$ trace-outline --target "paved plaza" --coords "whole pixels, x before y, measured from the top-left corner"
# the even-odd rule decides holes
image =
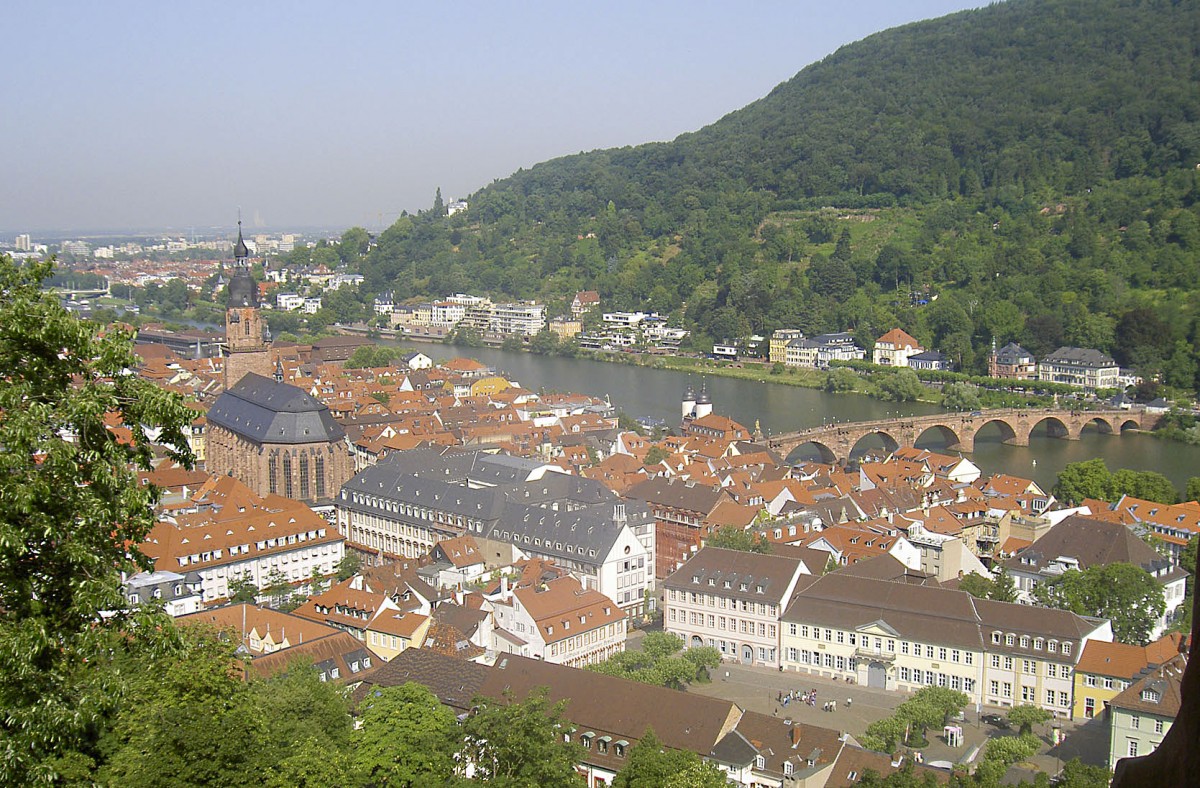
[[[876,689],[796,672],[782,672],[768,668],[726,663],[716,672],[711,683],[692,685],[690,692],[731,700],[745,709],[796,721],[847,732],[854,736],[861,735],[870,723],[891,715],[897,706],[909,697],[908,693]],[[1103,765],[1107,752],[1107,726],[1102,720],[1093,720],[1084,725],[1068,721],[1060,723],[1066,738],[1058,748],[1049,747],[1049,725],[1036,731],[1046,744],[1030,763],[1038,770],[1054,775],[1066,761],[1078,757],[1086,763]],[[930,730],[928,734],[929,745],[921,750],[925,762],[940,761],[958,762],[969,757],[973,749],[983,747],[989,737],[1011,735],[1012,731],[999,730],[978,720],[979,714],[1003,713],[1007,710],[985,707],[979,712],[972,706],[967,709],[962,723],[964,742],[961,747],[951,748],[944,741],[940,731]],[[794,692],[798,695],[815,689],[817,693],[815,707],[796,700],[785,705],[778,700],[780,693]],[[827,701],[836,701],[836,710],[824,712],[823,707]]]

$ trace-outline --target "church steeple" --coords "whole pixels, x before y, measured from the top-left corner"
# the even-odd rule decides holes
[[[270,358],[270,350],[265,323],[259,310],[258,287],[252,276],[248,261],[249,251],[242,233],[241,220],[239,215],[237,240],[234,249],[235,263],[228,287],[229,296],[226,314],[226,348],[224,364],[225,384],[226,389],[231,388],[248,372],[254,372],[268,378],[272,376],[273,369]]]
[[[246,267],[247,258],[249,257],[249,251],[244,241],[242,230],[242,223],[239,216],[238,225],[238,237],[234,249],[235,262],[241,267]]]
[[[258,307],[257,287],[253,279],[248,262],[249,251],[243,237],[240,217],[238,223],[238,237],[234,249],[235,263],[234,272],[229,285],[229,308],[242,307]]]

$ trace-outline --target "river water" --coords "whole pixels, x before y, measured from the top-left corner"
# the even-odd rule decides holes
[[[411,345],[437,360],[465,354],[494,367],[533,391],[576,392],[609,398],[616,408],[633,416],[650,416],[674,426],[680,422],[682,394],[690,384],[698,394],[703,383],[711,397],[715,411],[753,429],[757,420],[765,434],[788,432],[833,421],[861,421],[901,415],[919,415],[939,412],[939,407],[918,403],[887,403],[859,395],[831,394],[822,391],[771,383],[768,375],[760,382],[718,377],[704,377],[673,371],[579,359],[540,356],[491,348],[456,348],[434,344]],[[1162,440],[1144,434],[1102,435],[1088,427],[1079,441],[1066,441],[1035,432],[1028,447],[1002,445],[998,430],[993,424],[976,438],[975,451],[967,456],[987,473],[1002,472],[1033,479],[1047,489],[1054,485],[1057,474],[1066,464],[1101,457],[1112,471],[1121,468],[1158,471],[1168,477],[1181,492],[1190,476],[1200,476],[1200,447]],[[942,448],[936,432],[927,433],[919,445],[934,449]]]

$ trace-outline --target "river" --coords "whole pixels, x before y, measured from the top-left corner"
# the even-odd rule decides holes
[[[859,395],[832,394],[817,390],[771,383],[719,377],[703,377],[681,372],[579,359],[540,356],[491,348],[455,348],[433,344],[411,345],[437,360],[459,355],[468,355],[490,365],[533,391],[570,391],[610,398],[614,407],[633,416],[650,416],[674,426],[680,422],[682,393],[691,384],[698,393],[703,384],[712,399],[715,412],[726,415],[753,430],[757,420],[765,434],[788,432],[833,421],[861,421],[901,415],[921,415],[939,412],[939,407],[920,403],[887,403]],[[976,437],[975,451],[967,456],[987,473],[1002,472],[1033,479],[1048,490],[1055,482],[1057,474],[1066,464],[1101,457],[1111,469],[1154,470],[1167,476],[1181,492],[1190,477],[1200,475],[1200,448],[1142,434],[1102,435],[1088,427],[1079,441],[1066,441],[1035,432],[1027,448],[1002,445],[997,427],[991,426]],[[941,448],[936,433],[931,431],[919,445],[933,449]]]

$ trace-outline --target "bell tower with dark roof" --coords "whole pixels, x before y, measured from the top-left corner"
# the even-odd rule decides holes
[[[270,359],[270,348],[266,338],[265,326],[258,304],[257,284],[252,277],[248,263],[249,251],[243,237],[240,217],[237,241],[234,248],[235,264],[229,286],[229,296],[226,315],[226,347],[224,363],[224,384],[227,391],[249,372],[254,372],[269,378],[273,371]]]

